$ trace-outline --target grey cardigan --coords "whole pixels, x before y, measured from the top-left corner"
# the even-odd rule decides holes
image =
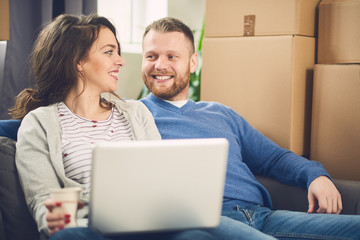
[[[76,186],[85,189],[80,184],[65,176],[64,168],[62,158],[62,151],[61,130],[58,117],[57,104],[44,107],[40,107],[28,113],[22,121],[21,125],[18,132],[18,140],[16,144],[16,165],[19,175],[20,180],[28,207],[38,226],[39,231],[43,231],[48,232],[47,222],[45,217],[48,211],[43,203],[49,196],[49,190],[53,188],[72,187]],[[161,138],[151,113],[140,101],[130,100],[125,101],[115,100],[115,105],[124,115],[130,122],[135,140],[156,140]],[[90,200],[81,193],[81,200],[85,203],[85,207],[79,211],[78,218],[86,217],[88,211],[87,204]]]

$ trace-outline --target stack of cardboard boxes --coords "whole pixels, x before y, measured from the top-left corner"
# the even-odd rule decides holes
[[[311,158],[320,161],[326,167],[333,177],[344,179],[356,180],[360,180],[360,0],[322,0],[319,9],[318,50],[318,64],[315,65],[311,140]]]
[[[205,16],[205,36],[203,40],[203,62],[201,82],[201,100],[218,101],[231,107],[241,115],[254,127],[281,146],[301,155],[310,156],[310,138],[313,70],[315,63],[315,30],[316,10],[320,0],[207,0]]]
[[[9,0],[0,0],[0,41],[9,40]]]

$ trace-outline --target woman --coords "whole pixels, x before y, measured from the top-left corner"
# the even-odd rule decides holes
[[[102,236],[86,228],[78,228],[61,230],[70,219],[68,214],[53,213],[52,209],[56,207],[56,203],[49,198],[49,190],[53,188],[76,187],[82,187],[81,199],[85,206],[78,212],[78,217],[85,218],[87,214],[87,204],[89,200],[89,190],[92,149],[97,142],[108,141],[161,139],[151,114],[143,104],[137,101],[125,101],[118,99],[109,101],[102,98],[100,94],[109,92],[116,96],[114,92],[117,88],[117,72],[125,64],[120,55],[120,47],[114,26],[105,18],[94,15],[77,17],[69,15],[61,15],[41,31],[35,43],[32,55],[33,71],[36,86],[32,89],[26,89],[18,95],[15,106],[10,111],[13,118],[22,120],[18,135],[16,158],[16,164],[28,207],[37,223],[39,231],[46,233],[56,239],[67,238],[102,239]]]

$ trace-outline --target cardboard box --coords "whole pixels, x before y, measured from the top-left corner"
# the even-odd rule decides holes
[[[323,0],[319,7],[319,23],[318,46],[318,63],[326,64],[349,63],[360,63],[360,0]]]
[[[249,37],[227,38],[203,38],[203,62],[201,82],[201,100],[217,101],[231,107],[241,115],[253,126],[265,135],[282,146],[300,155],[309,156],[312,85],[313,70],[315,58],[315,38],[289,35],[287,36]]]
[[[320,161],[334,178],[354,180],[360,180],[360,78],[360,64],[354,65],[330,65],[318,64],[315,66],[314,77],[313,104],[311,141],[311,159]]]
[[[0,0],[0,41],[9,40],[9,0]]]
[[[205,37],[245,36],[288,35],[296,35],[315,36],[315,18],[317,6],[320,0],[232,0],[206,0],[205,21]]]

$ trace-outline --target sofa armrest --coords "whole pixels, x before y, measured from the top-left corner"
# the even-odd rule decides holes
[[[283,184],[273,179],[265,177],[259,176],[255,176],[260,182],[269,192],[271,196],[273,203],[274,210],[275,209],[298,211],[306,212],[308,209],[307,191],[304,189],[299,187]],[[353,214],[360,215],[360,181],[345,180],[339,179],[332,179],[335,185],[340,193],[342,197],[343,207],[341,214]]]
[[[1,210],[0,208],[0,239],[6,239],[5,232],[4,223]]]
[[[353,214],[360,215],[360,181],[347,180],[339,179],[333,179],[335,185],[340,193],[342,197],[343,207],[342,214]]]
[[[0,209],[2,218],[5,237],[0,239],[18,240],[27,239],[39,239],[39,233],[37,229],[37,226],[28,209],[22,189],[19,181],[15,164],[15,141],[6,137],[0,137]]]

